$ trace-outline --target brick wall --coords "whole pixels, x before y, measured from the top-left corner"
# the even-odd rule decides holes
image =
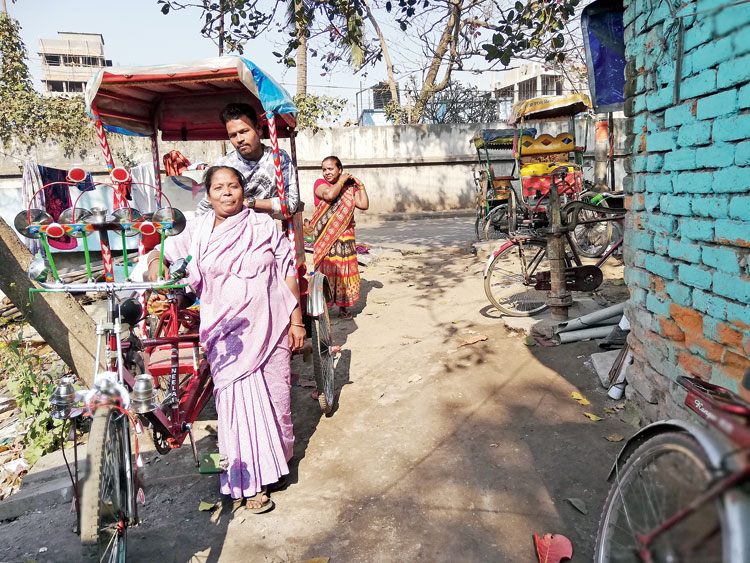
[[[626,311],[632,326],[630,341],[636,354],[627,396],[641,402],[648,418],[675,416],[680,397],[672,380],[679,375],[694,375],[748,395],[739,384],[745,369],[750,366],[750,129],[750,3],[722,9],[731,0],[702,0],[675,3],[673,12],[666,0],[626,0],[624,18],[627,65],[626,114],[631,123],[627,144],[632,148],[625,185],[629,212],[626,225],[625,278],[632,295]],[[679,67],[680,15],[684,26],[682,62]]]

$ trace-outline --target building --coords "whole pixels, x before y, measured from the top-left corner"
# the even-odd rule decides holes
[[[40,39],[40,47],[39,54],[42,61],[42,82],[44,95],[55,96],[70,94],[80,94],[84,92],[87,81],[95,74],[97,70],[106,66],[112,66],[112,61],[104,58],[104,41],[101,34],[97,34],[70,32],[58,32],[58,39]]]
[[[588,94],[588,88],[584,80],[579,77],[567,77],[557,70],[538,63],[531,63],[500,73],[500,79],[493,86],[497,98],[504,100],[510,105],[516,102],[540,96],[555,95],[577,92]]]
[[[626,396],[640,405],[648,419],[679,418],[684,395],[674,383],[678,376],[694,376],[750,398],[745,371],[750,370],[750,56],[748,52],[747,27],[750,20],[750,5],[689,0],[674,8],[666,3],[647,10],[642,0],[625,0],[623,16],[626,60],[625,113],[629,120],[627,176],[624,181],[628,213],[625,243],[625,279],[631,295],[625,312],[632,326],[628,342],[635,357],[627,378]]]

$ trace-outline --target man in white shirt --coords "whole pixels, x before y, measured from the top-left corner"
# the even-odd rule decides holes
[[[235,150],[218,160],[216,164],[235,168],[243,175],[246,181],[244,192],[248,205],[256,211],[268,213],[277,218],[282,218],[281,207],[276,181],[272,149],[262,144],[262,129],[259,125],[256,113],[250,105],[241,103],[233,103],[227,105],[221,113],[221,119],[226,127],[228,137]],[[281,148],[279,154],[289,215],[296,213],[299,203],[299,191],[289,155]],[[195,216],[202,215],[212,208],[205,196],[197,206]]]

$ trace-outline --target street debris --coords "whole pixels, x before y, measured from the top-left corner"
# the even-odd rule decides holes
[[[209,512],[213,510],[217,507],[219,503],[210,503],[205,501],[201,501],[198,510],[201,511]]]
[[[410,376],[408,380],[408,383],[411,383],[420,381],[422,378],[422,376],[420,375],[415,375],[417,374]]]
[[[583,514],[586,515],[588,511],[585,504],[583,500],[579,498],[566,498],[565,500],[569,502],[574,508]]]
[[[572,544],[568,538],[560,534],[554,534],[547,533],[543,537],[533,534],[539,563],[558,563],[564,559],[571,559],[573,552]]]
[[[623,436],[617,433],[613,433],[605,437],[609,442],[621,442],[624,438]]]
[[[523,340],[524,345],[529,346],[534,346],[537,344],[537,340],[532,336],[530,335],[526,335]]]
[[[593,421],[600,421],[603,419],[602,418],[594,414],[588,412],[584,412],[583,415]]]
[[[579,405],[584,406],[588,405],[591,403],[585,397],[578,392],[572,392],[571,394],[572,398],[576,400],[577,401]]]
[[[468,337],[462,340],[461,345],[460,343],[459,348],[461,347],[475,344],[479,342],[486,341],[488,338],[488,336],[481,334],[477,334]]]

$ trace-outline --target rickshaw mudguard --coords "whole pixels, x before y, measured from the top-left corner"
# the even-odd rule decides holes
[[[330,286],[326,276],[320,272],[315,272],[310,280],[307,308],[307,314],[311,317],[317,317],[321,315],[327,307],[327,303],[332,302],[332,294]]]
[[[737,447],[718,432],[708,427],[684,420],[672,419],[652,423],[636,432],[621,449],[609,473],[608,481],[612,481],[633,451],[648,439],[660,434],[670,432],[686,432],[696,440],[705,453],[713,469],[737,469],[738,465],[732,454],[736,454]],[[745,532],[750,529],[750,495],[739,486],[726,490],[721,497],[723,511],[722,526],[724,561],[743,563],[750,563],[750,535]]]

